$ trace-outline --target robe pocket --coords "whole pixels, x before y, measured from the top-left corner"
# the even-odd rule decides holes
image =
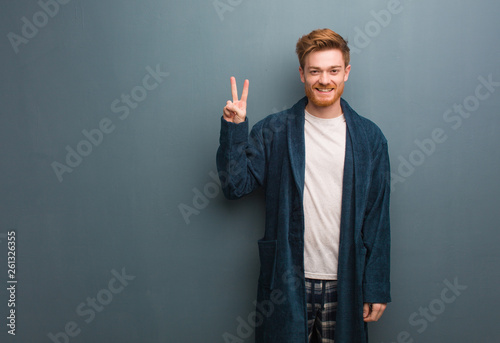
[[[258,242],[259,249],[260,267],[259,283],[266,288],[273,289],[274,285],[274,276],[276,268],[277,256],[277,240],[270,240],[266,241],[260,240]]]

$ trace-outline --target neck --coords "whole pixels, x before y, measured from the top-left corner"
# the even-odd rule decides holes
[[[311,101],[309,101],[305,108],[308,113],[317,117],[325,119],[329,119],[338,117],[342,115],[342,109],[340,103],[340,99],[333,104],[329,106],[324,107],[322,106],[318,106],[314,105]]]

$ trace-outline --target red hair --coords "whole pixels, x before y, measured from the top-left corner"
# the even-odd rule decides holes
[[[317,29],[308,34],[301,37],[298,41],[296,46],[296,50],[301,68],[304,68],[305,60],[306,56],[311,52],[332,49],[339,49],[342,53],[346,67],[349,65],[350,57],[350,50],[346,40],[334,31],[324,28],[326,29]]]

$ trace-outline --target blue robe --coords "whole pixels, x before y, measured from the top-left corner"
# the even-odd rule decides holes
[[[265,235],[258,241],[260,264],[255,322],[256,343],[307,343],[307,314],[304,275],[304,225],[303,194],[305,169],[304,110],[308,100],[305,96],[290,109],[269,116],[257,123],[248,135],[248,120],[239,124],[230,123],[221,118],[220,145],[217,154],[217,165],[224,195],[229,199],[237,199],[251,192],[258,187],[263,187],[265,192],[266,212]],[[367,330],[362,314],[363,303],[390,303],[390,234],[389,217],[390,171],[387,142],[380,129],[371,121],[358,115],[345,100],[341,98],[341,105],[346,121],[346,148],[343,185],[338,272],[338,304],[335,343],[364,343],[368,341]]]

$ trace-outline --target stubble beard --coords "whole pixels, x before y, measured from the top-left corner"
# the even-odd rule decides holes
[[[330,106],[334,104],[338,101],[342,94],[344,89],[343,85],[334,89],[335,94],[332,99],[327,99],[323,100],[317,97],[314,91],[313,87],[309,87],[305,84],[305,92],[307,97],[310,102],[316,106],[321,107],[326,107]],[[331,87],[324,87],[327,88],[333,88]]]

